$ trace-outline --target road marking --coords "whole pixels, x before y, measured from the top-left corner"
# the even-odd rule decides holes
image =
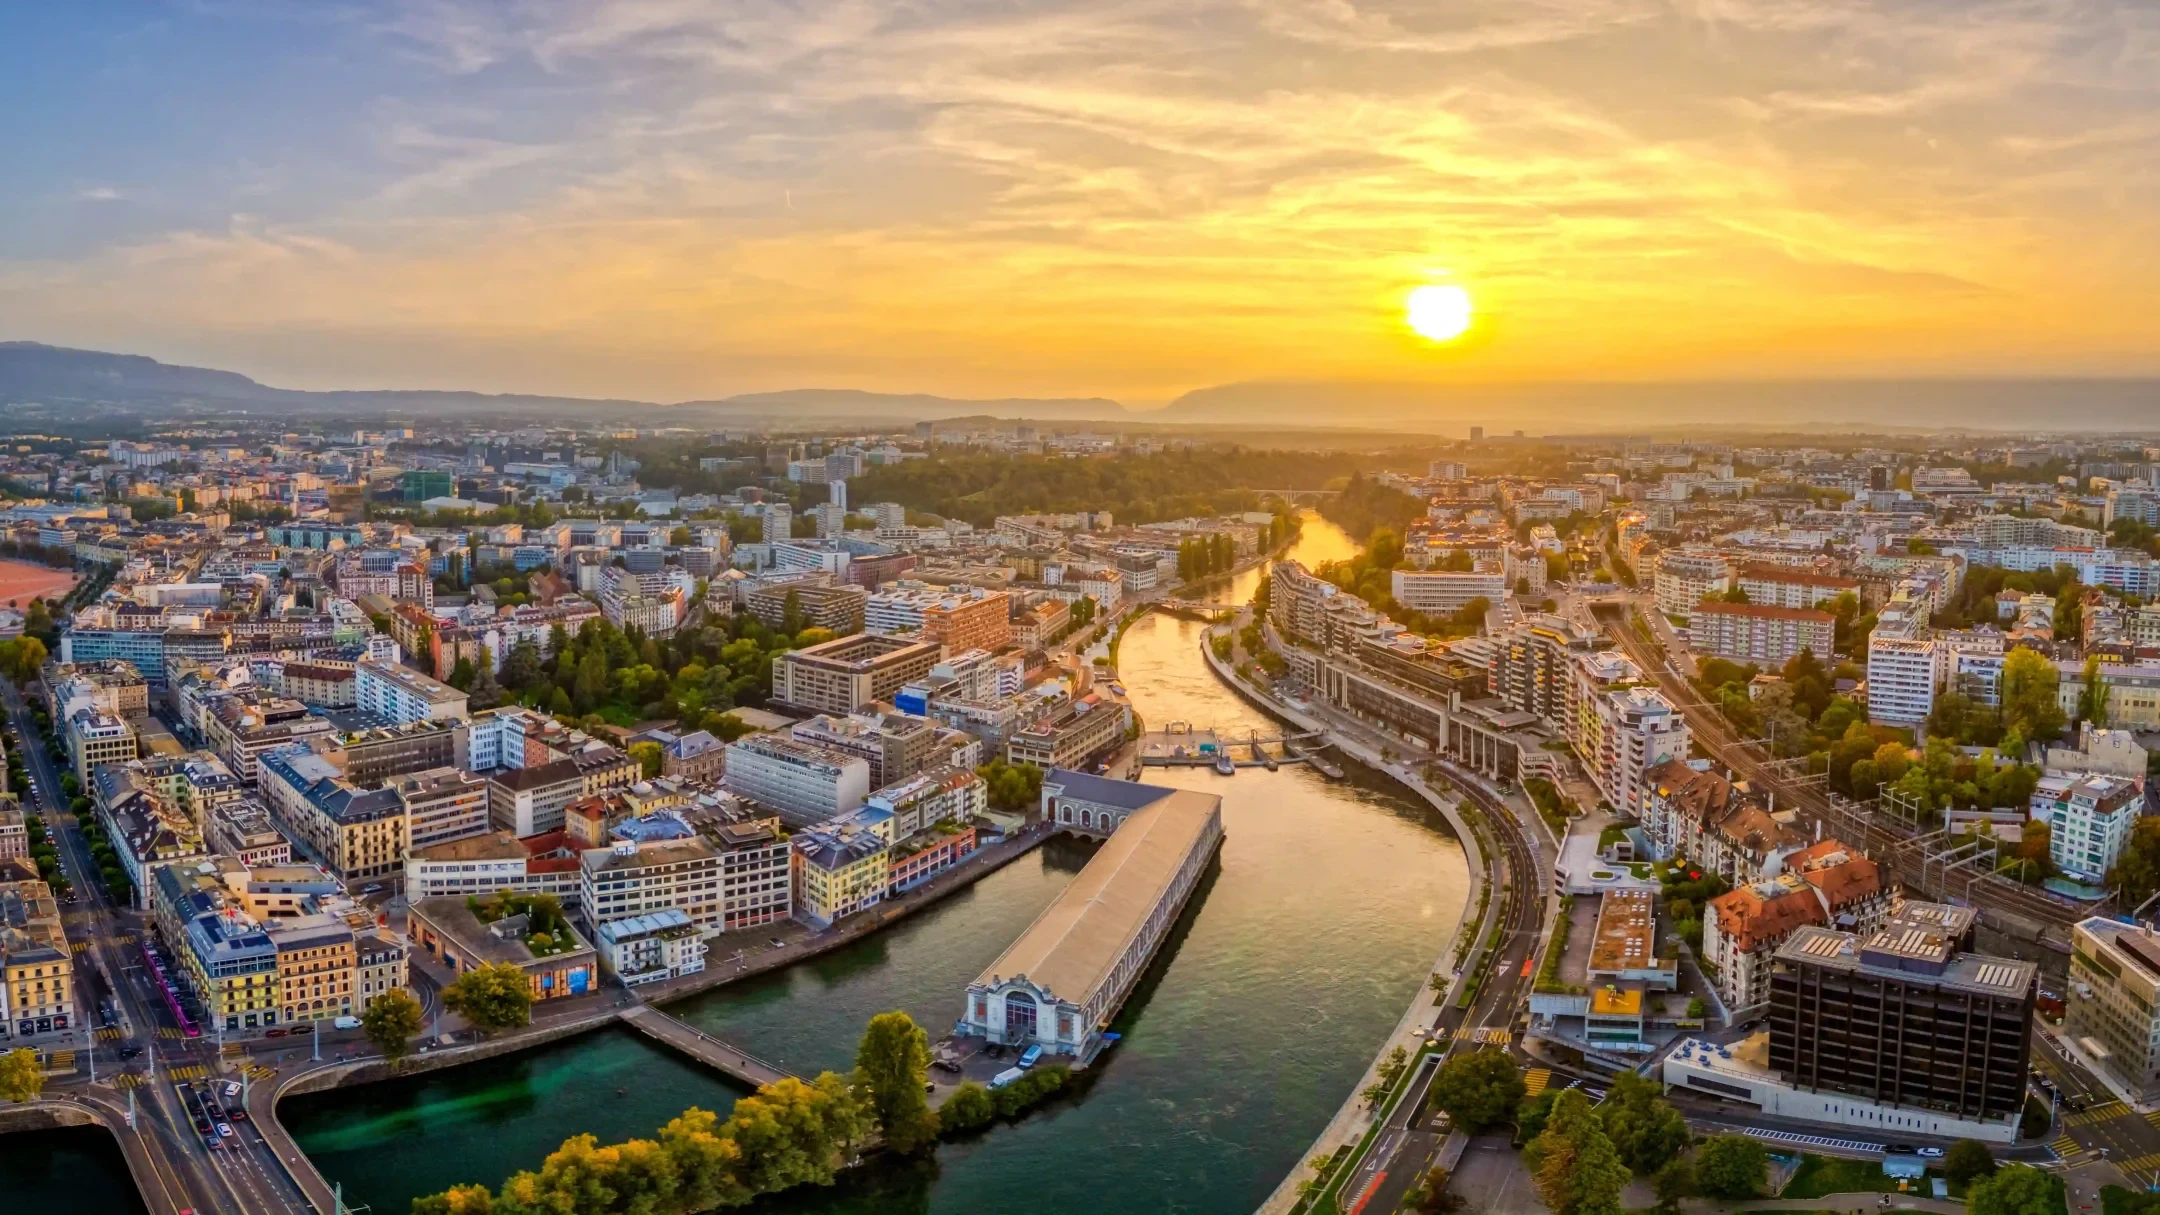
[[[2146,1115],[2146,1120],[2157,1128],[2160,1128],[2160,1109]]]
[[[1525,1073],[1525,1081],[1526,1095],[1534,1096],[1545,1089],[1550,1083],[1552,1075],[1550,1069],[1534,1068]]]
[[[68,1070],[73,1068],[75,1060],[75,1052],[72,1048],[53,1051],[48,1058],[48,1066],[55,1069]]]
[[[103,1027],[95,1030],[93,1035],[96,1040],[103,1041],[112,1041],[119,1040],[125,1037],[125,1031],[118,1027]]]
[[[178,1067],[170,1068],[168,1073],[171,1078],[177,1080],[191,1080],[203,1078],[208,1074],[208,1069],[200,1065],[186,1065]]]
[[[2070,1125],[2088,1125],[2130,1116],[2134,1113],[2130,1108],[2119,1101],[2110,1101],[2092,1109],[2068,1116],[2064,1121]]]
[[[139,1073],[124,1073],[115,1078],[114,1082],[117,1087],[123,1090],[131,1089],[149,1083],[149,1077]]]
[[[2118,1166],[2132,1173],[2142,1173],[2160,1166],[2160,1150],[2126,1160],[2117,1161]]]
[[[254,1064],[246,1068],[246,1073],[257,1080],[266,1080],[274,1078],[277,1074],[276,1069],[262,1064]]]

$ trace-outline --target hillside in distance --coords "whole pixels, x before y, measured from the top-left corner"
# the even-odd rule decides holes
[[[311,391],[275,388],[234,372],[169,364],[143,356],[57,347],[31,342],[0,342],[0,411],[17,420],[153,418],[176,414],[273,411],[294,416],[352,420],[460,415],[512,422],[622,422],[693,427],[773,422],[854,422],[895,425],[981,414],[1047,420],[1108,420],[1127,415],[1119,403],[1103,398],[966,400],[923,394],[893,394],[841,389],[804,389],[675,403],[444,390],[363,390]]]

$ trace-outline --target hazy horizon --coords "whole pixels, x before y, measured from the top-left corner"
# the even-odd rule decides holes
[[[0,53],[15,171],[0,188],[0,336],[231,370],[289,389],[439,389],[678,402],[810,388],[983,399],[1104,397],[1146,410],[1198,393],[1283,402],[1282,385],[1326,385],[1285,410],[1347,400],[1415,422],[1519,399],[1559,408],[1560,386],[2160,376],[2155,168],[2160,166],[2160,10],[2122,3],[1915,3],[1894,9],[1778,0],[1472,0],[1456,5],[1301,3],[778,4],[632,0],[601,6],[366,0],[324,8],[124,3],[32,9]],[[1403,323],[1407,292],[1437,282],[1469,291],[1475,320],[1459,339],[1430,342]],[[2036,417],[2036,428],[2115,423]]]

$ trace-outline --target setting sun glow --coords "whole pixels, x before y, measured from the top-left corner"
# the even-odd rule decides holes
[[[1407,298],[1407,322],[1414,331],[1430,340],[1444,342],[1459,337],[1469,328],[1472,317],[1472,304],[1468,292],[1462,287],[1450,285],[1427,285],[1412,289]]]

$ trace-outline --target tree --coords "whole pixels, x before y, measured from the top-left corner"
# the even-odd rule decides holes
[[[858,1047],[856,1075],[860,1084],[868,1091],[877,1126],[882,1131],[887,1146],[905,1154],[923,1149],[936,1139],[938,1117],[928,1106],[925,1091],[929,1059],[927,1035],[905,1012],[895,1011],[872,1016]]]
[[[36,678],[48,655],[46,645],[35,636],[25,635],[0,644],[0,671],[19,684]]]
[[[503,686],[514,692],[522,692],[540,680],[542,659],[538,644],[531,638],[526,636],[515,643],[504,660],[500,677]]]
[[[1450,1170],[1434,1166],[1406,1192],[1401,1209],[1420,1215],[1446,1215],[1463,1207],[1463,1200],[1448,1190],[1451,1180]]]
[[[1472,1134],[1504,1121],[1521,1103],[1526,1090],[1519,1067],[1504,1049],[1489,1047],[1449,1058],[1441,1067],[1432,1084],[1431,1103],[1448,1112],[1457,1126]]]
[[[2120,897],[2128,906],[2136,906],[2160,888],[2160,817],[2140,817],[2132,826],[2131,834],[2117,862],[2106,875],[2108,884],[2120,891]]]
[[[483,1034],[528,1024],[532,1005],[531,981],[523,969],[511,963],[498,963],[481,966],[467,971],[442,991],[443,1006],[447,1009],[462,1016]]]
[[[2024,1164],[2008,1164],[1975,1185],[1968,1193],[1967,1208],[1969,1215],[2048,1215],[2059,1208],[2061,1181],[2040,1170]]]
[[[361,1016],[363,1032],[386,1058],[396,1062],[408,1052],[412,1038],[420,1032],[423,1022],[421,1005],[404,988],[394,988],[372,1000]]]
[[[2096,728],[2104,728],[2108,722],[2111,693],[2111,686],[2102,671],[2099,655],[2087,655],[2082,674],[2083,685],[2079,695],[2078,718],[2091,722]]]
[[[1525,1142],[1535,1139],[1541,1134],[1549,1118],[1554,1103],[1562,1089],[1548,1088],[1528,1097],[1519,1103],[1516,1115],[1518,1137]]]
[[[940,1133],[948,1136],[986,1125],[995,1117],[996,1108],[988,1089],[978,1082],[966,1081],[956,1090],[937,1111],[937,1121]]]
[[[476,665],[475,676],[468,690],[470,711],[477,712],[500,705],[506,698],[502,687],[496,677],[492,655],[483,646],[480,660]]]
[[[642,776],[647,779],[658,777],[662,771],[664,759],[664,750],[658,742],[644,741],[632,744],[628,751],[629,756],[640,763]]]
[[[469,657],[459,656],[446,682],[452,687],[462,691],[467,691],[472,687],[475,677],[474,665]]]
[[[1653,1180],[1653,1191],[1656,1197],[1656,1210],[1665,1215],[1678,1211],[1681,1200],[1697,1193],[1697,1184],[1692,1166],[1685,1156],[1675,1158],[1658,1171]]]
[[[1958,1140],[1949,1150],[1944,1162],[1944,1173],[1953,1184],[1966,1185],[1980,1178],[1990,1176],[1996,1172],[1997,1164],[1986,1145],[1974,1140]]]
[[[1628,1180],[1628,1171],[1601,1127],[1598,1115],[1582,1091],[1570,1088],[1557,1097],[1544,1131],[1523,1150],[1523,1161],[1552,1215],[1621,1215],[1620,1195]]]
[[[1685,1150],[1691,1137],[1683,1116],[1661,1096],[1659,1085],[1630,1071],[1618,1075],[1606,1101],[1598,1108],[1603,1128],[1623,1163],[1637,1176],[1646,1177],[1656,1173]]]
[[[1706,1196],[1731,1199],[1745,1199],[1757,1196],[1767,1184],[1767,1153],[1761,1142],[1749,1136],[1737,1134],[1722,1134],[1708,1137],[1697,1150],[1693,1168],[1697,1184]]]
[[[40,1095],[44,1081],[44,1074],[35,1051],[28,1048],[17,1048],[0,1057],[0,1099],[12,1102],[26,1102],[34,1100]]]
[[[2058,699],[2059,673],[2051,661],[2029,647],[2019,646],[2006,655],[2000,677],[2000,699],[2005,727],[2027,741],[2052,739],[2060,734],[2065,720]]]

